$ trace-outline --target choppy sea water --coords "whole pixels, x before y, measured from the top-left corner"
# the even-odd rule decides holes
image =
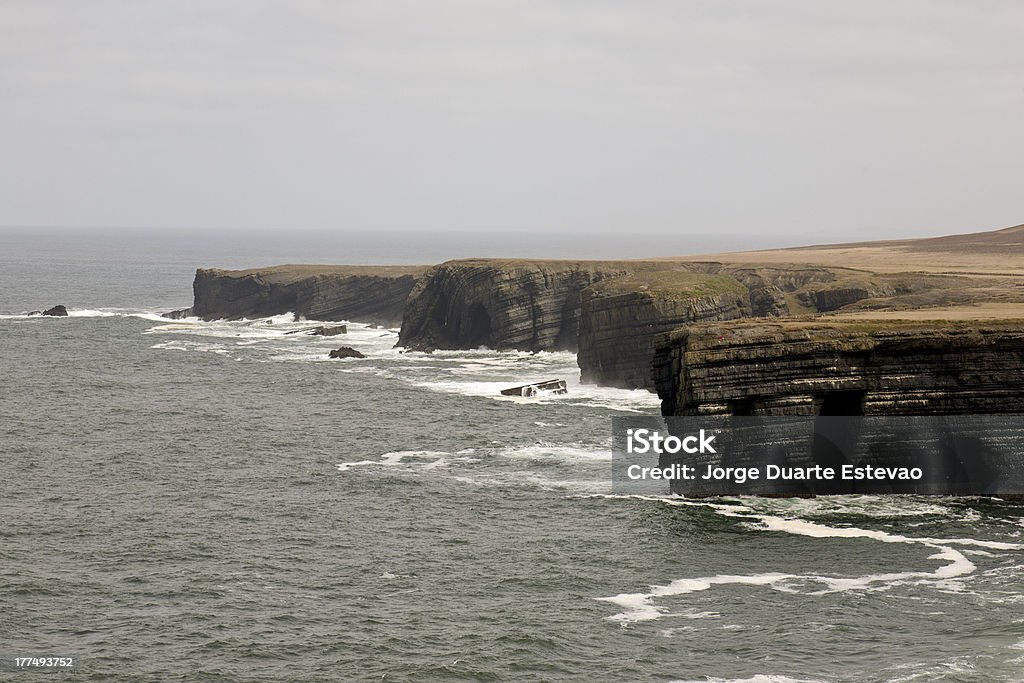
[[[352,323],[347,336],[323,339],[285,333],[308,325],[287,317],[237,322],[167,321],[154,313],[188,303],[190,278],[179,268],[149,271],[156,257],[92,253],[84,266],[73,253],[38,263],[33,282],[0,274],[4,297],[0,312],[0,512],[0,651],[11,653],[75,655],[84,680],[689,681],[1024,681],[1024,509],[995,500],[868,496],[791,500],[731,499],[704,501],[615,495],[610,486],[610,417],[658,411],[653,395],[580,385],[572,354],[471,352],[399,353],[396,332]],[[555,376],[569,379],[569,394],[528,399],[500,397],[499,388]],[[66,319],[25,317],[25,309],[66,302],[74,314]],[[327,360],[327,351],[344,344],[365,352],[367,359]],[[121,272],[129,290],[114,298],[104,273]],[[79,273],[73,289],[62,285],[70,271]]]

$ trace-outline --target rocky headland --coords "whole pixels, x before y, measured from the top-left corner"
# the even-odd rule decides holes
[[[931,239],[828,246],[686,258],[609,261],[462,259],[431,266],[280,266],[240,271],[201,269],[195,274],[193,307],[170,315],[195,315],[205,319],[262,317],[289,312],[314,320],[353,320],[401,327],[399,345],[411,350],[488,348],[527,351],[576,350],[583,381],[606,385],[657,390],[666,400],[667,412],[705,410],[679,390],[693,380],[682,372],[682,358],[689,354],[691,331],[715,329],[708,324],[728,323],[722,340],[741,357],[753,353],[747,340],[753,329],[774,330],[758,347],[785,359],[804,347],[794,345],[790,337],[816,328],[816,341],[848,339],[853,348],[864,344],[863,325],[875,324],[874,343],[882,350],[909,336],[936,346],[992,338],[951,333],[956,321],[1024,318],[1024,226],[999,231]],[[764,396],[751,410],[807,410],[807,399],[786,398],[770,387],[788,382],[784,374],[777,379],[746,377],[748,390]],[[802,368],[822,376],[822,386],[836,381],[830,360]],[[808,320],[819,321],[824,327],[808,328]],[[918,320],[909,328],[898,320]],[[771,320],[780,327],[764,327]]]
[[[206,320],[256,318],[292,312],[297,316],[317,320],[354,320],[392,326],[400,324],[406,299],[426,267],[408,266],[343,266],[281,265],[247,270],[197,269],[193,285],[194,302],[191,308],[169,313],[166,317],[177,318],[192,315]]]
[[[893,438],[892,416],[974,416],[973,428],[985,427],[997,435],[1022,432],[1014,425],[978,423],[977,416],[1024,415],[1024,225],[1000,231],[922,240],[815,247],[688,258],[609,261],[467,259],[420,267],[281,266],[243,271],[200,269],[195,276],[193,308],[172,315],[194,314],[206,319],[261,317],[291,312],[314,321],[347,320],[401,326],[398,345],[409,351],[486,348],[538,352],[560,350],[576,351],[583,382],[658,391],[664,416],[700,416],[705,421],[727,416],[784,416],[817,424],[823,416],[864,416],[875,419],[842,448],[814,433],[772,431],[769,448],[785,443],[795,448],[790,456],[759,452],[764,436],[761,423],[743,429],[754,435],[751,451],[738,446],[726,460],[708,454],[705,465],[819,466],[844,462],[848,455],[879,466],[919,466],[931,479],[907,484],[769,484],[746,492],[773,495],[896,492],[1024,495],[1024,470],[1005,446],[943,426]],[[692,490],[674,480],[672,490],[689,496],[737,492],[717,484]],[[331,358],[361,358],[360,352],[345,346],[331,352]],[[540,389],[527,386],[507,390],[533,396]],[[1020,473],[1019,481],[1002,478],[1009,471]]]

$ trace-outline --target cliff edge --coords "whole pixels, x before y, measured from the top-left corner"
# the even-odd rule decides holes
[[[350,320],[392,326],[401,325],[405,301],[419,277],[428,269],[424,266],[346,266],[281,265],[244,270],[198,269],[193,283],[194,301],[192,308],[172,313],[171,317],[189,314],[207,320],[253,318],[292,312],[301,317],[322,320]]]
[[[747,320],[686,326],[661,336],[655,341],[654,363],[655,382],[665,415],[927,415],[1024,413],[1024,396],[1019,381],[1024,368],[1024,320],[990,321],[834,320],[826,321],[810,319],[779,321]]]
[[[469,349],[484,346],[494,349],[531,351],[576,350],[578,323],[582,291],[592,284],[609,278],[620,277],[639,269],[660,266],[641,262],[564,261],[478,259],[449,261],[434,267],[418,282],[409,296],[399,342],[400,346],[423,349]]]

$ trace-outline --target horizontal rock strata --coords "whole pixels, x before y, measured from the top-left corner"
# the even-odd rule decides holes
[[[401,323],[405,301],[419,277],[427,267],[371,266],[328,266],[284,265],[250,270],[198,269],[194,281],[194,303],[192,308],[168,315],[192,314],[205,320],[255,318],[293,312],[298,316],[316,320],[349,320],[396,326]]]
[[[651,363],[655,335],[698,321],[732,319],[751,315],[748,289],[733,277],[680,271],[646,273],[603,281],[585,289],[582,295],[579,325],[578,362],[583,382],[633,389],[654,387]]]
[[[1024,413],[1024,397],[1019,380],[1024,369],[1024,321],[987,322],[833,321],[749,321],[697,324],[661,335],[655,340],[654,377],[665,415],[933,415],[983,413]]]
[[[546,351],[576,349],[581,295],[584,288],[602,280],[627,274],[633,269],[645,267],[640,263],[619,262],[509,261],[482,259],[453,261],[435,266],[414,288],[407,303],[399,345],[414,348],[472,349],[482,346],[502,350]]]
[[[257,318],[289,312],[311,319],[362,321],[395,326],[402,323],[399,345],[409,350],[492,348],[498,350],[544,351],[559,350],[577,351],[583,382],[630,388],[655,389],[654,355],[654,338],[673,330],[703,322],[762,317],[768,319],[827,313],[856,314],[1024,301],[1024,290],[1006,277],[927,273],[884,273],[803,263],[754,263],[688,260],[587,261],[464,259],[427,267],[319,266],[279,266],[241,271],[199,269],[194,284],[195,306],[167,316],[196,315],[205,319]]]

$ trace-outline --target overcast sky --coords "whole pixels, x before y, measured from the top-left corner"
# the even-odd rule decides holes
[[[1024,222],[1024,6],[1019,0],[740,1],[716,0],[380,0],[376,1],[250,0],[0,0],[0,224],[136,227],[379,229],[799,234],[814,242],[985,230]]]

